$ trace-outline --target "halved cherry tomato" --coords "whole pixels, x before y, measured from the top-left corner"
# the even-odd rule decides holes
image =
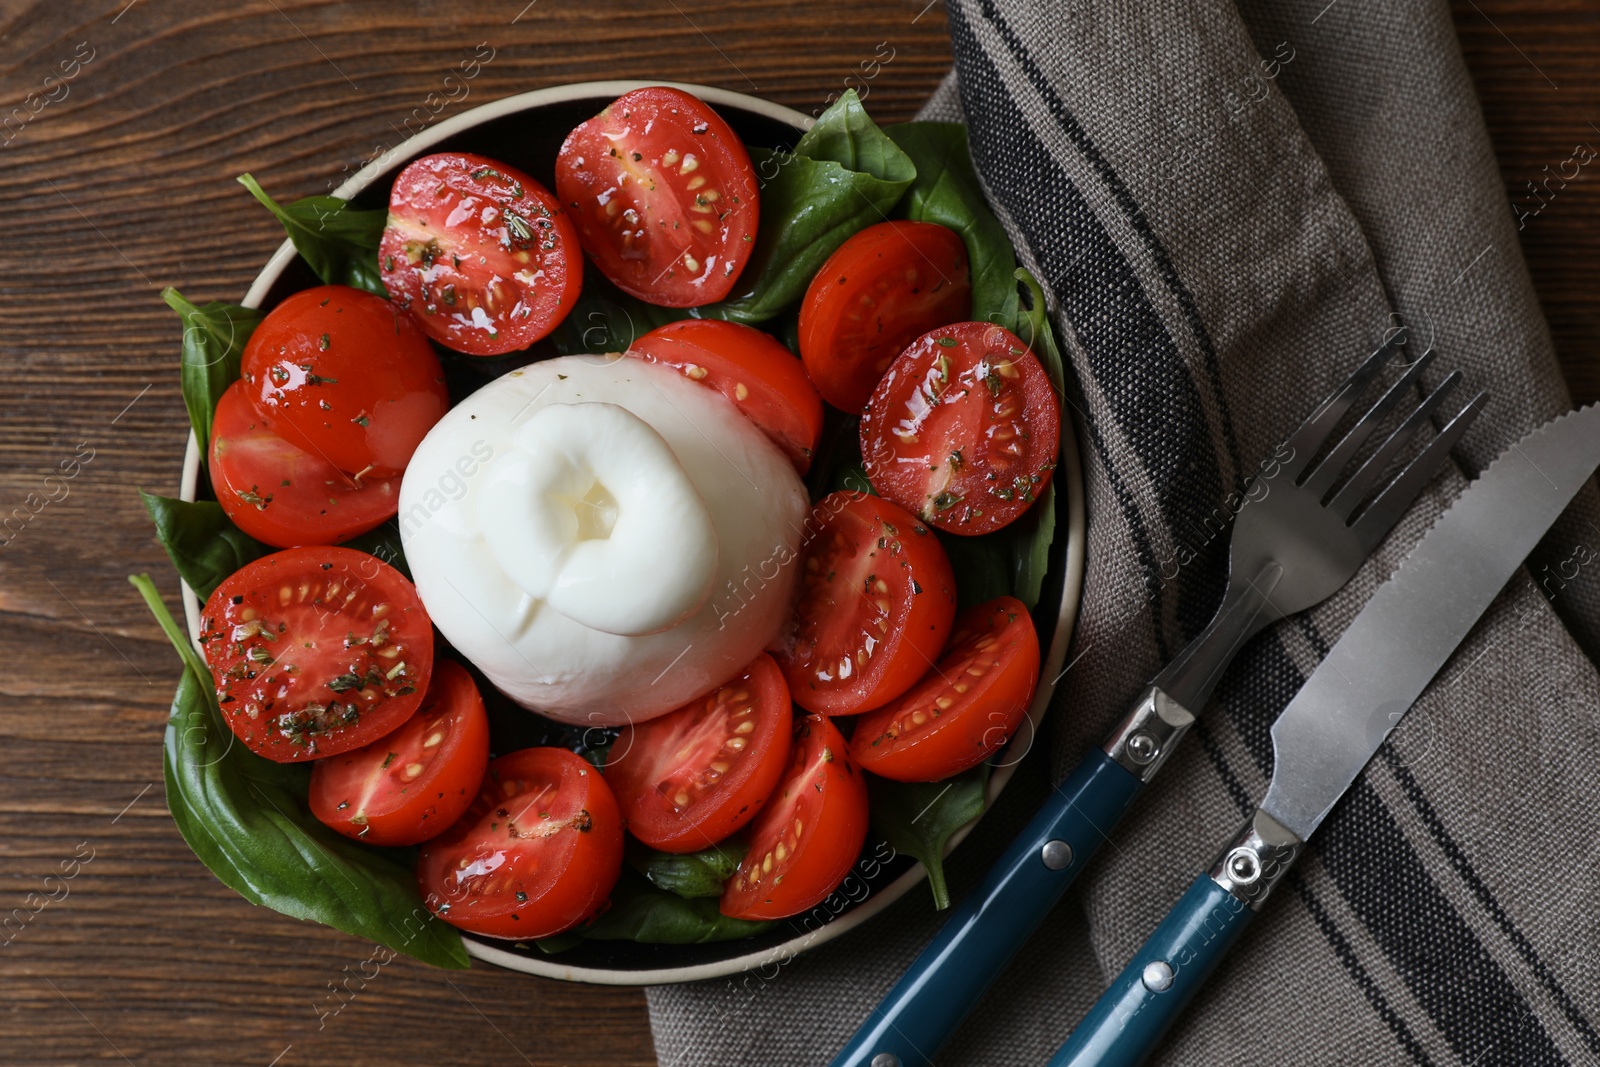
[[[309,801],[312,812],[323,823],[346,836],[377,845],[398,846],[418,844],[443,832],[464,812],[478,794],[489,758],[489,727],[484,703],[470,674],[453,660],[438,660],[423,703],[415,713],[395,731],[362,748],[315,762],[311,775]]]
[[[510,753],[490,762],[480,793],[462,817],[443,834],[422,845],[416,876],[426,904],[436,916],[462,929],[483,935],[516,939],[545,937],[567,930],[597,914],[606,903],[619,874],[623,856],[623,825],[613,794],[597,769],[568,749],[530,748]]]
[[[1029,708],[1038,681],[1039,645],[1031,617],[1021,601],[1007,595],[969,609],[958,618],[948,648],[924,678],[900,698],[858,719],[851,743],[851,754],[862,768],[884,777],[902,781],[934,782],[973,767],[1011,738]]]
[[[750,828],[750,846],[738,869],[725,884],[719,910],[730,918],[768,920],[791,916],[823,902],[852,869],[864,842],[869,820],[866,781],[849,757],[847,742],[831,720],[810,714],[798,722],[786,775]]]
[[[729,321],[688,319],[658,327],[633,341],[628,354],[672,367],[726,396],[784,451],[802,474],[808,470],[822,430],[823,404],[799,360],[779,341],[758,329]]]
[[[784,673],[795,701],[808,710],[831,715],[852,714],[881,706],[907,690],[929,669],[948,637],[956,610],[955,583],[949,559],[933,532],[894,503],[864,494],[837,491],[819,502],[808,521],[800,555],[800,590],[793,629],[775,656]]]
[[[800,353],[814,384],[828,402],[852,415],[861,412],[876,385],[907,344],[930,329],[971,316],[971,292],[967,251],[960,235],[941,225],[910,221],[891,221],[874,224],[853,235],[833,253],[813,278],[801,306],[799,318]]]
[[[581,285],[582,258],[576,230],[551,193],[523,172],[482,156],[450,152],[427,156],[410,163],[398,176],[390,193],[389,216],[380,246],[380,267],[385,287],[428,336],[457,351],[473,355],[497,355],[525,348],[550,333],[575,305]]]
[[[1060,406],[1046,372],[1024,343],[1007,329],[985,322],[965,322],[931,331],[906,348],[874,391],[859,428],[863,461],[870,483],[879,492],[944,531],[975,536],[998,529],[1017,519],[1047,488],[1060,445]]]
[[[710,694],[665,715],[623,729],[612,747],[605,773],[633,835],[654,848],[672,852],[696,851],[721,841],[752,819],[775,787],[786,766],[792,719],[789,690],[771,657],[762,653],[740,674]]]
[[[559,151],[554,182],[561,202],[571,208],[584,249],[606,277],[624,291],[644,301],[668,307],[688,307],[712,303],[728,296],[753,251],[758,222],[758,187],[749,155],[738,136],[709,106],[683,90],[657,86],[630,91],[572,131]]]
[[[215,588],[202,611],[199,641],[212,674],[223,716],[232,730],[253,752],[279,762],[309,761],[362,747],[398,728],[420,706],[432,675],[434,650],[430,620],[412,584],[397,571],[367,553],[339,547],[305,547],[276,552],[247,564]]]
[[[401,477],[354,479],[321,457],[295,445],[267,428],[248,398],[246,382],[236,381],[225,390],[214,413],[209,465],[214,492],[226,515],[246,534],[269,545],[281,547],[339,543],[374,528],[396,515]]]
[[[402,311],[388,301],[367,292],[342,285],[324,285],[292,294],[273,309],[251,334],[242,354],[241,373],[253,405],[269,429],[349,475],[391,477],[401,474],[420,441],[450,406],[443,370],[429,342]]]

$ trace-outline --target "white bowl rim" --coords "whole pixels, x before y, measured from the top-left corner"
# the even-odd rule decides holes
[[[462,939],[470,956],[508,969],[558,980],[616,986],[654,986],[725,977],[764,967],[779,966],[800,953],[845,934],[900,899],[927,876],[919,862],[901,876],[831,922],[773,946],[741,955],[697,965],[643,969],[615,969],[562,964],[559,954],[546,957],[532,952],[521,952],[465,934]],[[332,193],[347,199],[364,190],[398,160],[411,158],[454,135],[507,115],[576,99],[611,98],[648,85],[679,87],[716,106],[738,109],[785,123],[803,133],[815,120],[788,107],[730,90],[690,83],[640,80],[605,80],[560,85],[513,95],[472,108],[426,129],[381,153]],[[1086,540],[1082,462],[1069,408],[1062,408],[1061,452],[1056,471],[1056,485],[1065,482],[1067,515],[1061,603],[1050,645],[1041,663],[1041,681],[1027,715],[1030,747],[1053,695],[1075,624],[1083,580]],[[287,238],[265,264],[244,297],[243,306],[258,307],[297,252]],[[201,465],[197,441],[191,430],[186,444],[179,498],[195,501]],[[987,782],[985,815],[1012,776],[1017,760],[996,767]],[[186,624],[198,647],[200,604],[194,591],[184,581],[181,592]],[[982,819],[983,814],[952,835],[945,850],[948,855]]]

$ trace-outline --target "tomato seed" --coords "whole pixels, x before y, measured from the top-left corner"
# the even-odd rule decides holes
[[[421,763],[413,763],[407,765],[404,770],[403,775],[408,781],[416,778],[423,772],[424,768]]]
[[[679,159],[679,153],[674,149],[670,149],[662,156],[661,161],[662,165],[667,166],[673,166]]]
[[[697,176],[686,182],[686,188],[691,191],[696,190],[702,187],[706,184],[706,178],[703,176]]]
[[[741,751],[746,747],[747,742],[745,738],[741,737],[733,737],[728,740],[724,747],[736,752]]]
[[[441,743],[445,736],[444,731],[437,731],[428,737],[425,741],[423,747],[428,748],[434,747]]]
[[[768,873],[772,870],[774,859],[772,852],[768,852],[763,859],[761,866],[763,873]]]
[[[692,172],[698,168],[699,162],[697,158],[692,154],[684,155],[683,161],[679,169],[679,174],[687,174]]]
[[[742,401],[746,400],[749,395],[749,389],[741,382],[735,384],[735,395],[737,400]]]
[[[744,735],[752,733],[755,729],[755,725],[753,721],[746,721],[741,723],[734,729],[733,733],[737,735]]]

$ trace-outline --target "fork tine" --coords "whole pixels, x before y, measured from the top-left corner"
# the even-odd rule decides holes
[[[1488,397],[1487,392],[1480,392],[1461,410],[1355,522],[1352,528],[1366,549],[1370,550],[1387,533],[1446,460],[1450,450],[1477,417]]]
[[[1330,512],[1347,522],[1355,509],[1369,494],[1395,457],[1441,404],[1444,398],[1462,379],[1461,371],[1453,371],[1425,398],[1389,436],[1382,445],[1357,471],[1340,490],[1328,505]]]
[[[1401,327],[1363,362],[1350,376],[1294,433],[1286,442],[1294,455],[1280,470],[1296,480],[1365,387],[1394,353],[1406,343],[1406,329]]]
[[[1422,371],[1433,359],[1434,353],[1430,351],[1417,358],[1412,365],[1367,412],[1308,477],[1303,485],[1320,499],[1331,487],[1354,455],[1377,428],[1380,423],[1408,393]]]

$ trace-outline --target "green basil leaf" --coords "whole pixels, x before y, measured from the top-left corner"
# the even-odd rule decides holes
[[[943,867],[943,860],[948,840],[954,832],[983,813],[989,766],[986,762],[956,776],[933,783],[904,783],[868,776],[871,817],[872,824],[896,851],[920,860],[925,867],[937,910],[944,910],[950,903]]]
[[[217,302],[198,307],[187,301],[175,288],[167,287],[161,294],[166,303],[178,314],[184,328],[181,361],[181,389],[203,463],[208,458],[210,431],[216,405],[224,390],[239,377],[242,351],[250,335],[264,316],[259,310]]]
[[[646,303],[618,289],[596,271],[590,271],[585,279],[578,301],[551,339],[560,355],[625,352],[638,337],[662,325],[688,317],[690,310],[660,307]]]
[[[993,534],[973,537],[940,533],[939,540],[950,560],[956,580],[959,610],[963,610],[1004,595],[1015,595],[1015,568],[1012,544],[1013,540],[1006,529]]]
[[[960,123],[916,122],[887,126],[883,131],[913,160],[917,176],[899,206],[898,213],[907,219],[943,225],[961,234],[968,253],[972,288],[972,318],[995,322],[1012,329],[1019,320],[1020,306],[1017,289],[1017,259],[1010,240],[995,214],[990,210],[971,162],[966,127]]]
[[[722,915],[714,898],[688,899],[652,886],[641,876],[625,867],[611,896],[611,906],[588,926],[581,928],[584,938],[591,940],[626,940],[657,944],[696,944],[732,940],[756,935],[770,928],[772,923],[733,919]]]
[[[836,162],[853,171],[864,172],[886,179],[904,178],[908,182],[917,176],[910,160],[894,141],[870,118],[857,93],[852,89],[847,91],[825,110],[795,144],[795,154],[815,160]]]
[[[458,932],[433,917],[424,905],[411,870],[391,854],[341,837],[310,816],[306,803],[310,769],[306,764],[278,764],[251,753],[225,725],[217,705],[209,674],[189,640],[173,620],[148,576],[129,576],[186,663],[165,733],[164,775],[169,809],[185,841],[212,873],[246,899],[292,917],[317,921],[442,968],[465,968],[470,964]]]
[[[755,324],[773,318],[802,297],[819,267],[846,239],[867,226],[885,220],[917,174],[912,160],[869,119],[854,91],[847,91],[798,142],[794,153],[755,148],[749,150],[761,183],[761,219],[756,247],[739,280],[735,298],[700,309],[702,316]]]
[[[720,897],[725,880],[737,869],[747,847],[737,841],[729,840],[695,853],[671,854],[643,847],[631,848],[627,856],[629,864],[653,885],[685,899]]]
[[[237,179],[280,221],[297,251],[324,283],[354,286],[383,297],[388,296],[379,271],[378,249],[387,220],[387,209],[357,209],[341,198],[330,196],[310,196],[282,206],[273,200],[247,172]]]
[[[371,555],[399,571],[408,579],[412,577],[404,552],[397,522],[393,518],[374,529],[343,543],[341,547],[354,549]]]
[[[1013,594],[1031,610],[1038,603],[1050,562],[1056,524],[1056,480],[1053,476],[1050,484],[1031,508],[1004,532],[1009,533],[1015,582]],[[1056,340],[1042,289],[1037,281],[1026,269],[1018,268],[1014,276],[1029,292],[1029,307],[1021,315],[1016,332],[1041,362],[1060,401],[1064,431],[1071,432],[1065,389],[1063,358]]]
[[[156,527],[158,537],[180,575],[204,602],[222,581],[246,564],[272,550],[239,531],[215,501],[188,502],[147,493],[141,490],[140,496]]]

